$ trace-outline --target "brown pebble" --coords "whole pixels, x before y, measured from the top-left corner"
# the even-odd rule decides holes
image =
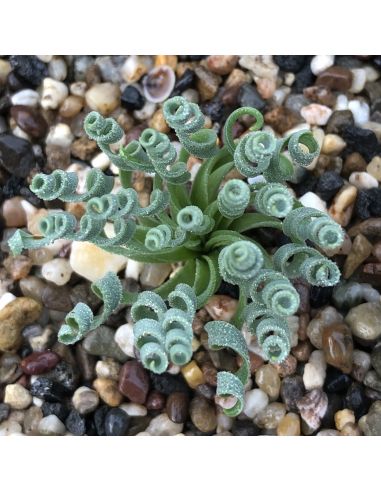
[[[358,425],[354,423],[350,422],[343,427],[340,433],[341,436],[360,436],[363,434],[362,433]]]
[[[163,409],[165,407],[166,403],[165,395],[159,392],[154,390],[149,393],[147,397],[145,405],[148,410],[154,410],[158,411]]]
[[[217,425],[217,419],[215,405],[208,400],[200,396],[197,396],[191,400],[189,411],[192,423],[197,427],[197,429],[204,433],[208,433],[212,432],[216,429]]]
[[[84,106],[84,101],[82,97],[74,95],[69,95],[60,107],[59,112],[60,116],[67,118],[72,118],[80,112]]]
[[[353,355],[353,341],[351,331],[347,325],[343,323],[335,323],[323,328],[322,340],[324,355],[327,363],[339,369],[343,372],[348,374],[352,371]]]
[[[29,257],[22,255],[15,256],[9,256],[2,262],[6,270],[10,275],[13,280],[19,280],[27,277],[33,265],[32,261]]]
[[[356,269],[368,258],[372,251],[373,246],[366,238],[363,234],[358,234],[355,238],[350,252],[346,258],[343,268],[343,278],[347,279],[352,276]]]
[[[120,370],[119,379],[119,391],[131,401],[135,403],[144,404],[150,387],[150,381],[148,373],[139,362],[135,360],[132,360],[125,363]]]
[[[208,313],[212,318],[214,320],[230,321],[234,315],[237,309],[238,301],[226,295],[221,295],[217,294],[212,296],[209,300],[205,306],[205,308]]]
[[[366,170],[366,166],[367,164],[365,160],[360,153],[354,152],[346,156],[341,173],[343,177],[347,178],[354,172],[362,172]]]
[[[217,370],[214,366],[212,362],[208,361],[203,364],[202,363],[201,369],[203,373],[205,380],[206,383],[212,386],[217,386]]]
[[[339,224],[344,227],[348,225],[352,216],[353,209],[354,203],[356,199],[358,191],[356,187],[352,185],[348,184],[343,186],[335,196],[332,203],[328,211],[330,216]]]
[[[22,360],[20,364],[21,368],[25,374],[32,375],[38,375],[47,372],[55,367],[61,358],[59,355],[54,352],[50,351],[46,351],[42,352],[34,352]]]
[[[340,66],[331,66],[319,74],[315,82],[315,86],[323,86],[328,88],[332,90],[342,91],[346,91],[350,89],[352,82],[353,75],[351,71],[347,68]]]
[[[123,400],[123,396],[118,389],[117,382],[111,379],[105,378],[98,378],[93,381],[93,385],[94,389],[98,392],[100,398],[108,405],[112,407],[116,407],[120,405]]]
[[[264,359],[257,354],[250,351],[249,350],[250,370],[251,374],[255,374],[255,373],[264,363]]]
[[[200,368],[195,361],[191,361],[191,362],[181,368],[181,372],[189,387],[194,389],[200,384],[205,384],[205,379],[203,373]]]
[[[283,362],[279,364],[273,364],[276,369],[280,377],[283,378],[287,376],[293,375],[295,373],[297,365],[297,360],[293,355],[289,354]]]
[[[291,110],[283,106],[279,106],[264,114],[264,119],[265,123],[271,126],[278,134],[283,135],[287,131],[294,127],[300,120],[299,116]]]
[[[173,422],[178,423],[185,423],[188,415],[189,399],[186,393],[180,392],[174,392],[169,395],[166,404],[166,411],[168,416]]]
[[[226,75],[230,74],[235,67],[238,61],[239,57],[235,55],[211,55],[206,59],[208,69],[212,72],[219,75]]]
[[[297,414],[290,412],[285,415],[279,423],[277,429],[277,436],[300,436],[300,418]]]
[[[89,161],[94,155],[97,152],[98,148],[97,144],[94,140],[90,140],[87,136],[82,136],[74,141],[71,145],[71,152],[73,156],[78,158],[84,161]]]
[[[222,80],[220,76],[213,73],[203,67],[199,65],[195,69],[195,71],[197,78],[196,86],[200,94],[201,100],[204,101],[212,99],[216,95],[219,86]]]
[[[355,416],[353,411],[349,409],[345,408],[344,409],[337,411],[334,416],[335,424],[337,430],[342,431],[345,426],[349,423],[354,424],[355,422]]]
[[[21,205],[22,198],[17,196],[8,199],[3,202],[2,211],[6,227],[13,228],[19,227],[23,227],[27,224],[27,219],[26,214],[24,209]]]
[[[303,95],[308,99],[313,102],[328,106],[329,107],[333,107],[336,101],[336,97],[330,89],[326,87],[322,86],[310,86],[312,87],[307,87],[303,89]]]
[[[307,362],[312,352],[313,347],[312,346],[309,340],[303,340],[305,341],[300,341],[296,346],[292,348],[291,352],[299,362]]]
[[[356,236],[360,233],[368,237],[381,237],[381,218],[370,218],[355,225],[348,230],[348,233],[350,237]]]
[[[154,129],[162,133],[169,133],[170,129],[165,120],[162,109],[161,108],[156,111],[150,119],[149,122],[149,127]]]
[[[16,105],[17,106],[12,106],[10,111],[11,115],[15,120],[18,126],[26,133],[32,137],[36,139],[42,138],[46,135],[48,128],[47,123],[41,114],[37,109],[30,106]]]

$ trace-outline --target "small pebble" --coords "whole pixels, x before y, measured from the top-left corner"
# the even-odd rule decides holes
[[[61,258],[56,258],[43,264],[41,271],[43,278],[59,286],[65,285],[70,279],[73,270],[72,269],[68,260]]]
[[[125,363],[122,367],[119,376],[119,391],[131,401],[135,403],[143,404],[146,400],[150,385],[149,377],[148,373],[138,361],[134,360]]]
[[[52,351],[44,351],[40,352],[34,352],[25,358],[21,361],[20,366],[24,373],[30,375],[38,375],[47,372],[52,369],[57,365],[61,358],[58,354]]]
[[[351,332],[348,326],[343,323],[334,323],[334,324],[324,327],[323,331],[322,342],[325,358],[327,363],[339,369],[346,374],[350,373],[352,369],[353,351],[353,341]]]
[[[115,335],[115,341],[120,348],[126,355],[130,357],[135,358],[134,347],[134,341],[133,324],[129,323],[125,323],[127,324],[122,325],[116,330]]]
[[[269,430],[276,429],[286,413],[286,406],[282,403],[276,402],[272,402],[254,417],[254,424],[258,426],[259,428]]]
[[[109,82],[104,82],[106,83],[95,84],[86,92],[85,97],[86,103],[89,107],[92,110],[100,112],[102,115],[107,116],[113,112],[119,106],[120,102],[120,91],[118,86],[114,84]]]
[[[92,412],[98,407],[99,403],[99,397],[97,392],[85,386],[80,386],[82,387],[77,388],[73,395],[72,400],[73,405],[75,409],[80,413],[78,414],[84,415]]]
[[[364,101],[361,101],[356,99],[354,100],[349,101],[348,105],[348,109],[352,112],[354,119],[356,125],[360,126],[368,122],[369,121],[370,113],[370,109],[368,104]]]
[[[81,436],[85,435],[86,431],[86,421],[84,417],[76,410],[72,409],[69,414],[65,421],[65,425],[68,432],[75,436]]]
[[[335,59],[334,55],[316,55],[311,59],[310,66],[311,70],[314,75],[318,75],[328,68],[332,66],[334,63],[334,59]]]
[[[304,421],[311,429],[316,430],[320,427],[320,423],[326,412],[328,404],[328,399],[326,394],[320,389],[314,389],[309,392],[302,398],[297,401],[297,406],[301,416]]]
[[[57,109],[63,102],[68,95],[68,89],[66,85],[62,82],[55,80],[51,78],[45,78],[43,82],[42,92],[41,103],[42,108],[46,110],[53,109]]]
[[[119,408],[110,409],[106,415],[104,424],[105,428],[105,434],[108,436],[121,436],[126,435],[127,431],[129,427],[130,419],[126,412]]]
[[[102,152],[98,154],[91,160],[91,163],[92,167],[104,171],[109,167],[111,162],[107,155]]]
[[[24,89],[20,91],[15,93],[11,96],[11,101],[13,106],[19,106],[17,105],[36,107],[40,101],[40,97],[39,93],[31,89]]]
[[[280,379],[277,371],[275,367],[271,364],[266,364],[258,369],[255,375],[255,381],[259,388],[265,392],[269,396],[270,401],[274,401],[278,399],[280,388]]]
[[[342,321],[343,317],[334,307],[328,306],[318,312],[316,316],[310,322],[307,327],[307,335],[312,344],[318,349],[322,349],[322,336],[324,327],[334,323]]]
[[[335,418],[335,425],[337,429],[337,430],[342,431],[345,426],[349,423],[353,424],[355,423],[355,419],[354,412],[351,410],[347,409],[343,409],[335,413],[334,420]]]
[[[97,361],[95,368],[96,373],[98,377],[109,378],[118,381],[119,377],[119,374],[121,366],[119,363],[112,359],[107,359],[105,360],[101,360]]]
[[[345,321],[351,329],[353,335],[364,341],[372,341],[377,339],[381,334],[381,304],[376,302],[372,302],[370,303],[364,303],[350,309],[345,319]]]
[[[321,388],[323,387],[326,375],[326,362],[323,351],[319,350],[316,350],[312,352],[308,362],[304,367],[303,380],[304,385],[307,391],[317,388]]]
[[[147,408],[143,405],[135,403],[123,403],[119,408],[125,412],[128,416],[133,417],[143,417],[147,415]]]
[[[194,390],[198,385],[205,383],[205,379],[203,373],[197,364],[193,359],[191,362],[181,368],[181,372],[188,385]]]
[[[269,398],[267,394],[261,389],[257,389],[250,390],[245,393],[245,399],[243,413],[248,417],[252,419],[259,413],[266,408],[269,402]]]
[[[56,125],[52,126],[47,136],[46,140],[46,144],[59,147],[70,147],[71,144],[74,138],[70,128],[67,124],[63,123],[59,123]]]
[[[123,399],[123,395],[119,391],[117,382],[113,380],[105,378],[98,378],[93,381],[93,386],[99,395],[99,396],[108,406],[113,407],[118,407],[122,403]]]
[[[213,320],[230,321],[234,315],[236,311],[238,303],[237,300],[225,295],[213,295],[206,304],[205,307],[206,310]]]
[[[60,421],[56,415],[52,414],[42,418],[38,425],[38,431],[40,435],[47,436],[60,436],[65,434],[66,430],[65,425]]]
[[[353,76],[352,83],[351,88],[350,86],[349,92],[356,94],[362,92],[365,86],[365,84],[367,80],[367,73],[365,69],[361,68],[352,68],[351,71]]]
[[[367,172],[376,179],[376,180],[381,181],[381,158],[380,156],[376,156],[372,158],[372,159],[369,163],[366,168]]]
[[[301,116],[311,125],[315,125],[322,126],[326,125],[333,111],[328,107],[320,104],[313,103],[303,107],[300,112]]]
[[[309,191],[299,198],[299,200],[302,204],[303,206],[308,207],[314,208],[322,212],[327,212],[327,207],[326,202],[322,200],[319,196],[314,193],[310,191]]]
[[[346,143],[339,135],[331,134],[326,134],[324,137],[323,144],[321,150],[322,153],[330,155],[337,155],[346,147]]]
[[[171,421],[166,413],[163,413],[153,418],[146,429],[147,433],[152,436],[173,436],[178,434],[182,432],[183,428],[183,424],[175,423]]]
[[[300,436],[301,431],[300,430],[300,418],[297,414],[293,413],[287,413],[282,419],[279,423],[277,429],[277,436]]]
[[[189,399],[186,393],[180,392],[175,392],[170,394],[167,400],[166,405],[166,411],[168,416],[173,422],[178,423],[185,423],[188,415],[189,403]]]
[[[9,405],[12,409],[21,410],[27,408],[31,405],[32,401],[32,397],[29,391],[25,387],[20,384],[16,383],[17,384],[8,384],[5,388],[4,399],[4,403]]]
[[[196,396],[190,403],[189,412],[192,423],[203,433],[208,433],[212,432],[216,429],[217,425],[217,421],[216,410],[213,404],[203,397]]]

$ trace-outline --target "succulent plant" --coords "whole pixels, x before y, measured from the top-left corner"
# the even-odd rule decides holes
[[[96,316],[87,305],[80,303],[69,313],[59,332],[59,340],[66,344],[75,343],[106,320],[113,310],[122,303],[131,305],[135,342],[144,366],[157,374],[166,371],[169,364],[184,365],[192,358],[192,322],[197,309],[203,306],[218,289],[222,280],[238,286],[240,293],[238,308],[231,322],[214,321],[206,324],[210,349],[232,349],[243,361],[236,374],[222,371],[218,375],[217,392],[228,415],[236,415],[242,411],[244,388],[249,376],[249,358],[247,344],[240,330],[245,325],[261,346],[264,356],[271,362],[282,362],[290,352],[290,335],[286,317],[298,311],[299,295],[290,280],[300,276],[312,285],[329,286],[338,283],[340,273],[336,264],[310,245],[314,244],[321,249],[337,248],[343,241],[342,228],[324,213],[303,206],[291,193],[285,183],[292,177],[296,166],[308,166],[319,154],[318,146],[310,131],[298,131],[285,138],[275,138],[271,132],[262,131],[263,117],[255,108],[240,108],[229,116],[224,126],[222,147],[215,130],[205,128],[205,119],[198,106],[181,97],[174,97],[163,104],[164,117],[179,139],[180,149],[171,142],[168,136],[149,128],[143,131],[140,138],[114,152],[115,144],[121,140],[123,132],[114,120],[93,112],[87,115],[84,126],[87,134],[118,168],[122,188],[113,193],[114,178],[92,168],[87,174],[86,193],[77,193],[77,174],[56,170],[49,175],[39,174],[32,179],[31,190],[44,201],[58,199],[68,202],[86,202],[86,212],[78,222],[69,212],[51,212],[40,221],[41,238],[20,230],[9,241],[12,252],[19,255],[24,248],[38,248],[60,238],[79,241],[89,241],[108,251],[142,262],[159,263],[181,262],[182,267],[158,289],[137,294],[123,291],[119,277],[111,272],[92,285],[93,292],[103,300],[103,310]],[[272,228],[283,232],[290,239],[272,255],[247,233],[258,228]],[[153,189],[148,207],[141,207],[137,192],[131,187],[133,171],[153,174]],[[254,125],[238,140],[233,139],[233,125],[242,116],[254,118]],[[186,164],[190,155],[197,157],[202,163],[193,181]],[[225,179],[234,168],[241,174],[240,179]],[[105,226],[113,225],[113,234],[106,234]]]

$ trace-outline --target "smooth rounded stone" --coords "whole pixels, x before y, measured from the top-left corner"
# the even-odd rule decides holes
[[[8,292],[5,292],[0,298],[0,311],[7,305],[11,302],[16,299],[16,296]]]
[[[123,403],[119,408],[123,410],[128,416],[133,417],[143,417],[147,415],[147,408],[143,405],[135,403]]]
[[[18,355],[10,353],[5,353],[0,356],[0,384],[14,383],[18,378],[22,376],[22,372],[20,366],[19,368],[20,358]]]
[[[185,380],[190,388],[194,389],[201,384],[205,384],[205,379],[204,375],[202,371],[194,360],[193,360],[181,368],[181,372]]]
[[[380,378],[381,376],[381,345],[379,342],[373,349],[370,358],[371,364],[379,376]]]
[[[343,178],[337,173],[333,171],[326,171],[320,176],[316,185],[315,191],[322,199],[326,201],[330,201],[341,188],[344,184]],[[315,205],[313,208],[317,208]]]
[[[149,393],[147,397],[145,405],[147,409],[147,410],[151,410],[158,411],[163,410],[166,404],[166,400],[165,396],[161,393],[155,390],[150,392]]]
[[[122,325],[116,330],[115,334],[114,339],[116,343],[125,354],[130,357],[135,358],[134,346],[134,342],[133,323],[127,323]]]
[[[345,319],[345,321],[351,329],[354,336],[361,340],[368,341],[375,341],[381,334],[381,304],[376,302],[370,302],[361,304],[350,309]]]
[[[348,104],[348,109],[352,112],[354,119],[356,125],[360,126],[368,122],[370,117],[370,110],[369,106],[365,101],[355,100],[351,100]]]
[[[277,402],[272,402],[255,416],[253,421],[255,425],[262,429],[276,429],[286,413],[286,408],[285,404]]]
[[[295,356],[294,358],[294,355],[289,354],[283,362],[277,364],[273,364],[277,371],[278,375],[282,378],[289,376],[295,373],[297,366],[297,360]]]
[[[374,355],[370,356],[368,353],[357,349],[353,350],[353,365],[351,375],[356,381],[361,382],[364,380],[365,375],[368,371],[370,367],[371,363],[371,358]],[[373,366],[378,373],[379,370],[377,362],[375,367],[372,361]]]
[[[26,225],[26,215],[24,210],[21,205],[22,198],[17,196],[6,200],[5,199],[2,205],[2,215],[5,221],[5,225],[10,228],[23,227]]]
[[[352,383],[347,392],[344,399],[344,406],[349,409],[354,411],[357,420],[358,419],[367,413],[371,402],[366,395],[365,391],[364,386],[357,383]]]
[[[355,424],[355,416],[353,411],[348,409],[344,409],[335,413],[334,419],[337,430],[342,431],[345,426],[349,423]]]
[[[6,420],[0,424],[0,436],[22,435],[22,428],[20,424],[18,422],[10,420]]]
[[[21,333],[24,327],[32,323],[38,319],[42,310],[41,304],[31,298],[25,297],[20,297],[7,304],[0,312],[0,351],[12,351],[17,349],[21,345],[22,339]]]
[[[341,436],[359,436],[363,435],[361,430],[359,426],[357,424],[349,422],[343,428],[340,433]]]
[[[311,70],[314,75],[318,75],[323,72],[334,64],[335,55],[316,55],[311,59],[310,66]]]
[[[146,401],[147,395],[150,388],[150,381],[148,373],[138,361],[134,360],[125,363],[122,367],[119,376],[119,391],[132,402],[142,404]]]
[[[119,377],[119,374],[121,366],[119,363],[112,359],[107,359],[105,360],[100,360],[96,362],[95,371],[98,377],[103,377],[111,379],[118,381]]]
[[[92,412],[98,407],[99,403],[99,397],[97,392],[85,386],[80,386],[82,387],[77,388],[73,395],[72,399],[72,403],[74,407],[79,413],[79,414],[84,415]]]
[[[244,84],[239,88],[238,98],[238,102],[240,106],[251,107],[255,108],[262,112],[266,106],[266,102],[262,98],[258,92],[258,91],[253,85],[249,84]]]
[[[339,135],[333,134],[325,134],[322,147],[321,150],[322,153],[330,155],[337,155],[346,147],[346,143]]]
[[[45,136],[48,128],[46,121],[40,113],[40,112],[31,106],[25,105],[15,105],[11,107],[10,112],[16,123],[25,133],[34,138],[39,139]]]
[[[320,104],[313,103],[303,107],[300,111],[301,116],[311,125],[315,125],[322,126],[326,125],[333,111],[328,107]]]
[[[350,386],[353,381],[349,375],[344,373],[338,369],[332,366],[328,366],[326,378],[324,384],[324,389],[327,393],[332,394],[337,394],[346,392]]]
[[[366,189],[377,188],[378,186],[378,182],[376,178],[375,178],[370,174],[366,172],[353,172],[349,177],[349,182],[355,186],[359,189],[363,190]]]
[[[269,402],[269,398],[267,394],[261,389],[257,389],[250,390],[245,393],[245,397],[243,413],[248,417],[252,419],[259,413],[266,408]]]
[[[68,89],[66,85],[62,82],[53,79],[49,77],[46,77],[43,82],[41,100],[40,104],[43,109],[47,110],[51,109],[52,110],[57,109],[61,105],[68,95]]]
[[[49,61],[48,66],[48,70],[49,76],[53,79],[60,81],[66,80],[65,79],[67,75],[67,67],[65,62],[63,58],[59,57],[54,57],[53,59]]]
[[[300,428],[300,418],[297,414],[290,412],[285,415],[281,420],[278,425],[277,430],[277,436],[300,436],[301,431]]]
[[[330,66],[320,73],[316,80],[315,85],[319,85],[327,87],[333,90],[342,91],[344,92],[349,90],[352,84],[353,75],[351,71],[345,67],[337,66]]]
[[[323,349],[322,339],[323,331],[324,327],[328,326],[334,323],[343,321],[343,316],[334,308],[330,306],[320,310],[315,317],[310,322],[307,327],[307,335],[309,339],[314,346],[319,349]]]
[[[140,275],[140,282],[144,287],[149,288],[155,288],[161,285],[168,277],[172,269],[170,264],[160,263],[146,263],[143,267],[142,271]]]
[[[93,381],[93,386],[99,395],[99,396],[108,406],[113,407],[117,407],[121,404],[123,400],[123,396],[120,392],[118,388],[117,382],[111,379],[103,378],[98,378]]]
[[[303,378],[303,382],[305,387],[307,391],[311,390],[315,388],[321,388],[323,387],[326,375],[326,361],[322,350],[314,350],[311,354],[309,361],[304,367]]]
[[[365,69],[361,68],[352,68],[351,70],[353,78],[352,80],[352,84],[349,90],[349,92],[353,93],[354,94],[360,93],[364,89],[367,79],[367,73]]]
[[[68,96],[64,101],[60,107],[59,112],[60,116],[64,118],[73,118],[83,109],[84,103],[83,97],[78,96],[73,94]]]
[[[229,296],[217,294],[212,296],[208,301],[204,307],[213,320],[230,321],[234,315],[236,311],[238,304],[238,300],[234,299]]]
[[[380,156],[376,156],[372,158],[372,159],[368,164],[366,168],[367,172],[375,178],[376,180],[381,181],[381,158]]]
[[[316,436],[323,437],[335,436],[339,436],[340,434],[337,430],[333,429],[324,429],[320,431],[316,434]]]
[[[30,173],[35,164],[36,161],[31,144],[26,140],[11,134],[5,133],[0,134],[0,167],[2,167],[12,175],[22,178],[26,178]]]
[[[35,107],[39,104],[40,97],[39,93],[31,89],[23,89],[11,95],[11,102],[13,106],[24,106]]]
[[[47,73],[47,68],[45,64],[38,57],[30,55],[12,55],[9,59],[14,74],[20,79],[26,81],[29,86],[29,84],[35,87],[39,85]]]
[[[207,66],[210,71],[219,75],[229,75],[237,64],[239,56],[234,55],[210,55],[206,60]]]
[[[65,421],[65,425],[68,432],[75,436],[82,436],[86,434],[86,421],[84,417],[76,410],[72,409],[69,414]]]
[[[333,202],[328,211],[329,215],[337,222],[344,227],[348,224],[351,218],[353,210],[353,206],[357,196],[358,192],[357,188],[349,183],[343,187],[335,196]]]
[[[22,360],[20,366],[24,373],[30,375],[38,375],[47,372],[52,369],[57,365],[61,358],[58,354],[52,351],[44,351],[42,352],[34,352]]]
[[[74,137],[69,126],[64,123],[58,123],[50,128],[50,130],[46,138],[46,142],[47,146],[54,146],[66,148],[72,144]]]
[[[367,414],[362,417],[359,421],[359,426],[363,433],[367,436],[381,436],[381,402],[376,400],[371,406]]]
[[[27,408],[31,405],[32,401],[32,396],[28,390],[20,384],[16,383],[14,384],[9,384],[5,387],[4,398],[4,403],[8,404],[11,409],[20,410]]]
[[[222,410],[217,413],[217,425],[216,434],[221,435],[226,435],[223,433],[230,431],[231,431],[233,425],[234,419],[224,414]]]
[[[126,435],[129,427],[130,419],[126,412],[119,408],[113,408],[108,411],[106,415],[104,424],[105,430],[105,436],[121,436]]]
[[[38,433],[43,436],[58,436],[66,434],[66,428],[64,424],[60,421],[56,415],[52,414],[42,418],[38,425]]]
[[[212,432],[216,429],[217,425],[217,420],[216,409],[214,405],[210,401],[205,398],[200,396],[197,396],[191,400],[189,408],[189,412],[192,423],[203,433],[208,433]]]
[[[109,167],[111,163],[109,157],[104,153],[102,152],[98,154],[91,160],[91,163],[92,167],[104,171]]]
[[[107,116],[113,112],[120,104],[120,90],[118,86],[112,83],[108,82],[103,82],[105,83],[94,84],[91,88],[86,91],[85,97],[86,103],[89,107],[92,110],[100,112],[102,115]]]
[[[323,328],[322,342],[323,350],[326,362],[331,365],[339,369],[343,372],[348,374],[352,371],[353,351],[353,341],[351,332],[348,326],[343,323],[335,323]]]
[[[42,409],[36,406],[33,406],[26,410],[24,419],[23,424],[24,433],[27,435],[38,435],[38,426],[44,415],[43,414]]]
[[[41,409],[43,413],[44,418],[45,417],[52,414],[56,415],[63,423],[69,414],[69,410],[65,404],[58,402],[43,402],[41,406]]]
[[[89,332],[85,338],[83,342],[83,347],[89,354],[108,357],[115,359],[120,362],[124,362],[127,358],[126,354],[124,353],[114,341],[115,331],[107,326],[101,325],[101,326]]]
[[[153,418],[146,429],[147,433],[152,436],[172,436],[182,433],[184,424],[175,423],[171,421],[166,413],[163,413]]]
[[[307,207],[311,207],[316,209],[322,212],[327,212],[327,205],[325,201],[321,199],[318,195],[310,191],[308,191],[308,192],[301,196],[299,199],[303,206]]]
[[[127,85],[123,91],[121,95],[121,106],[130,111],[137,110],[141,110],[144,105],[145,99],[141,92],[138,88],[133,85]]]
[[[326,394],[320,389],[314,389],[309,392],[303,397],[296,402],[297,407],[303,420],[311,429],[316,430],[320,427],[320,423],[326,412],[328,405],[328,398]]]
[[[358,234],[355,238],[351,249],[345,261],[343,268],[343,277],[346,279],[352,276],[355,271],[370,255],[374,246],[369,242],[364,235]]]
[[[302,376],[298,375],[292,375],[284,378],[281,383],[280,395],[281,399],[285,404],[288,411],[297,412],[297,407],[296,403],[305,393],[305,389]]]
[[[274,401],[278,399],[280,388],[281,383],[280,378],[276,369],[272,364],[266,364],[258,369],[255,375],[255,381],[259,388],[265,392],[269,396],[270,401]]]
[[[71,246],[70,265],[74,272],[92,282],[96,281],[103,277],[109,272],[118,272],[125,267],[127,260],[125,257],[107,252],[89,242],[83,242],[73,241]]]
[[[174,422],[180,424],[185,423],[188,415],[189,407],[189,399],[187,394],[182,392],[174,392],[167,397],[166,407],[166,411],[169,418]]]
[[[73,270],[72,269],[68,260],[63,258],[56,258],[43,264],[41,271],[41,273],[44,279],[55,284],[59,286],[65,285],[70,279]]]
[[[10,62],[7,60],[1,59],[0,62],[0,86],[4,85],[6,82],[8,76],[12,69]]]
[[[366,386],[376,391],[381,392],[381,380],[376,372],[376,371],[371,370],[366,373],[363,383]]]

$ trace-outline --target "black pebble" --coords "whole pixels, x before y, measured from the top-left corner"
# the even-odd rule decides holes
[[[365,192],[369,199],[370,200],[369,209],[371,216],[376,217],[381,215],[381,188],[370,188],[372,189],[365,190]]]
[[[328,365],[324,386],[324,390],[328,393],[343,393],[347,391],[353,381],[351,377],[347,374],[345,374],[337,368]]]
[[[79,412],[74,409],[73,409],[68,416],[65,421],[65,425],[68,431],[74,435],[77,436],[81,436],[85,435],[86,431],[86,421],[84,417],[79,414]]]
[[[30,84],[31,86],[36,87],[42,82],[43,78],[48,77],[48,70],[46,65],[40,60],[36,56],[26,55],[12,55],[9,60],[14,71],[16,75]]]
[[[231,431],[233,435],[238,436],[256,436],[261,434],[261,429],[256,426],[252,421],[248,420],[239,420],[235,419]]]
[[[282,71],[296,73],[300,71],[308,60],[308,58],[304,55],[277,55],[273,57],[275,62],[279,67]]]
[[[28,176],[35,163],[35,158],[31,144],[26,140],[15,136],[15,135],[5,133],[0,135],[0,165],[4,168],[11,174],[15,176],[24,178]]]
[[[136,87],[131,85],[126,87],[122,93],[121,98],[121,105],[126,109],[131,111],[136,110],[140,110],[144,106],[145,102],[145,98]]]
[[[194,85],[196,77],[194,71],[188,68],[185,71],[181,77],[177,79],[174,88],[172,95],[172,96],[181,94],[184,91],[190,88]]]
[[[223,118],[224,114],[224,108],[222,102],[219,98],[214,98],[214,99],[202,105],[201,104],[201,109],[204,114],[210,117],[213,122],[221,122]]]
[[[310,293],[310,301],[311,307],[316,308],[322,307],[330,302],[332,295],[333,287],[329,287],[311,286]]]
[[[30,389],[30,393],[35,396],[49,402],[59,402],[63,400],[67,394],[67,391],[64,386],[45,377],[39,377],[31,384]]]
[[[166,373],[160,374],[156,374],[151,372],[150,376],[153,388],[157,391],[167,396],[174,392],[182,392],[189,393],[189,388],[185,382],[180,376],[176,376]]]
[[[125,435],[128,429],[130,420],[129,416],[124,411],[119,408],[112,408],[107,414],[105,420],[105,434],[108,436],[121,436]]]
[[[314,192],[317,185],[318,179],[318,178],[311,173],[308,172],[305,176],[305,179],[299,183],[291,185],[299,197],[303,195],[308,192]]]
[[[266,107],[266,103],[259,94],[257,90],[253,85],[246,83],[241,86],[238,97],[238,102],[240,107],[252,107],[257,109],[261,112]]]
[[[207,55],[179,55],[178,57],[179,61],[199,61],[207,57]]]
[[[67,407],[63,403],[55,402],[57,403],[48,402],[44,402],[42,406],[41,407],[44,417],[53,414],[57,416],[63,423],[67,417],[69,413],[69,411]]]
[[[6,115],[8,112],[12,104],[11,103],[10,97],[7,95],[5,95],[0,98],[0,115]]]
[[[239,299],[239,287],[236,285],[231,284],[224,281],[222,281],[219,288],[216,293],[216,294],[229,296],[235,299]]]
[[[358,383],[352,383],[348,390],[346,394],[344,404],[346,406],[344,407],[354,411],[356,419],[357,420],[359,419],[368,412],[371,402],[371,400],[366,396],[364,391],[364,387]]]
[[[328,403],[326,412],[321,421],[321,428],[335,428],[334,417],[335,413],[343,408],[343,397],[338,394],[328,394]]]
[[[318,180],[316,187],[316,193],[325,201],[330,201],[335,195],[340,188],[344,185],[344,181],[342,177],[337,173],[333,171],[328,171],[323,173]]]
[[[49,372],[45,374],[45,377],[49,378],[56,382],[60,384],[69,392],[73,392],[77,387],[78,375],[76,371],[73,366],[68,363],[64,360],[61,360],[55,367],[54,369]]]
[[[298,93],[302,92],[304,88],[313,85],[313,84],[315,80],[315,76],[312,72],[310,68],[309,64],[306,64],[300,71],[296,73],[294,84],[292,86],[293,91],[297,92]]]
[[[359,152],[365,159],[368,163],[374,156],[381,153],[381,144],[379,143],[375,134],[372,130],[367,129],[363,129],[352,125],[347,125],[341,129],[342,136],[347,144],[347,152]]]
[[[305,392],[305,389],[302,376],[298,375],[292,375],[284,378],[281,383],[280,393],[281,399],[286,406],[288,411],[295,412],[299,413],[296,403],[299,399],[303,397]]]
[[[105,418],[107,414],[110,409],[111,408],[106,405],[105,405],[98,407],[96,411],[94,413],[94,417],[93,419],[96,430],[98,436],[104,436],[106,435],[105,430]]]
[[[358,190],[358,192],[354,208],[354,213],[359,219],[364,220],[365,220],[371,217],[371,214],[369,209],[370,203],[370,198],[367,193],[363,190]]]

